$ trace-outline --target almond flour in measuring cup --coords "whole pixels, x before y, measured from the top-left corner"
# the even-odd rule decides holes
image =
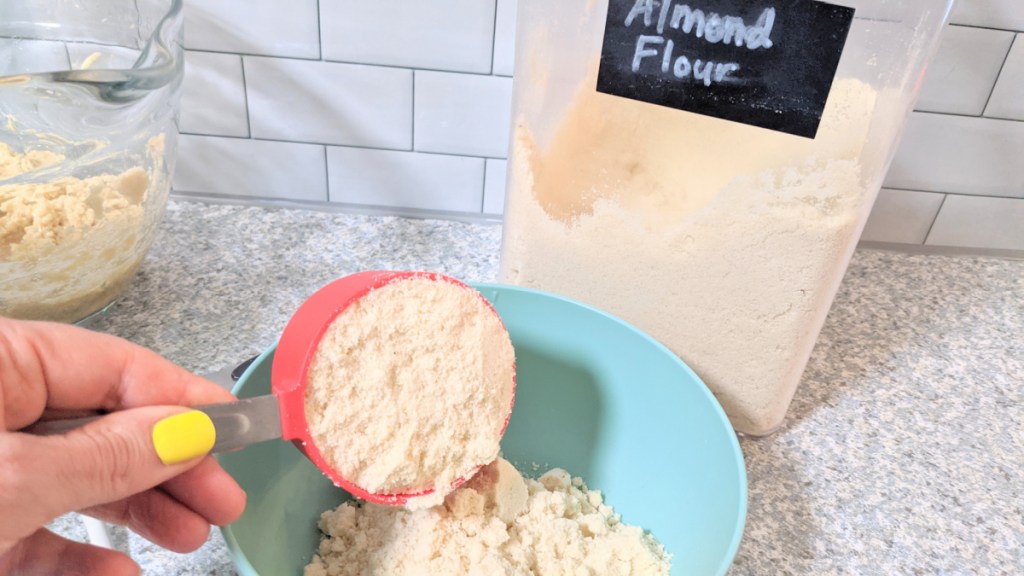
[[[440,503],[456,481],[495,459],[512,400],[514,375],[514,353],[509,336],[497,314],[469,287],[429,278],[415,276],[389,282],[354,301],[333,321],[319,341],[308,372],[305,400],[306,419],[315,445],[328,464],[346,480],[373,494],[416,494],[435,487],[434,493],[409,500],[407,507],[425,507]]]

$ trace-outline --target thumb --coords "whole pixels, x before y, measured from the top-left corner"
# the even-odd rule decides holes
[[[212,421],[203,412],[175,407],[143,407],[108,414],[80,428],[59,436],[27,437],[32,445],[27,447],[32,461],[21,472],[31,485],[28,493],[38,496],[34,504],[51,503],[49,513],[54,515],[123,499],[156,486],[197,465],[213,446],[216,434]]]

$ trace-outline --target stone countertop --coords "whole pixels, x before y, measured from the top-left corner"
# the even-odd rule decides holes
[[[743,541],[731,575],[796,574],[1020,574],[1024,554],[1024,260],[908,254],[861,249],[855,254],[782,429],[767,438],[741,440],[749,478],[749,512]],[[469,281],[495,280],[502,229],[490,225],[210,204],[176,200],[170,204],[159,238],[126,295],[91,327],[143,344],[199,374],[232,365],[270,346],[302,299],[330,280],[362,269],[381,268],[434,270]],[[201,550],[184,556],[164,551],[122,531],[114,540],[143,566],[145,575],[234,574],[222,537],[215,530]],[[56,521],[56,530],[82,539],[84,532],[73,515]]]

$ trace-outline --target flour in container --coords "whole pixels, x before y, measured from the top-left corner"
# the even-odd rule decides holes
[[[595,92],[597,66],[582,84],[549,142],[539,143],[525,120],[517,120],[509,169],[511,174],[500,276],[503,281],[564,294],[608,311],[640,327],[673,350],[695,370],[715,394],[737,430],[752,435],[768,434],[781,423],[842,275],[848,255],[879,183],[862,170],[860,158],[872,152],[868,134],[877,95],[872,87],[856,79],[838,79],[832,88],[817,137],[812,140]]]

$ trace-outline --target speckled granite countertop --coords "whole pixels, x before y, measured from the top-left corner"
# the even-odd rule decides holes
[[[741,441],[749,476],[749,513],[743,542],[731,575],[828,574],[1020,574],[1024,561],[1024,260],[918,255],[859,250],[851,264],[782,430],[769,438]],[[201,373],[233,364],[271,345],[296,307],[308,294],[336,277],[370,268],[432,269],[470,281],[494,281],[502,232],[495,226],[206,204],[173,200],[157,242],[126,296],[92,326],[152,348],[183,366]],[[189,556],[166,552],[123,532],[118,539],[150,575],[234,574],[223,540],[216,531],[204,547]],[[85,538],[75,516],[54,523],[59,532]]]

